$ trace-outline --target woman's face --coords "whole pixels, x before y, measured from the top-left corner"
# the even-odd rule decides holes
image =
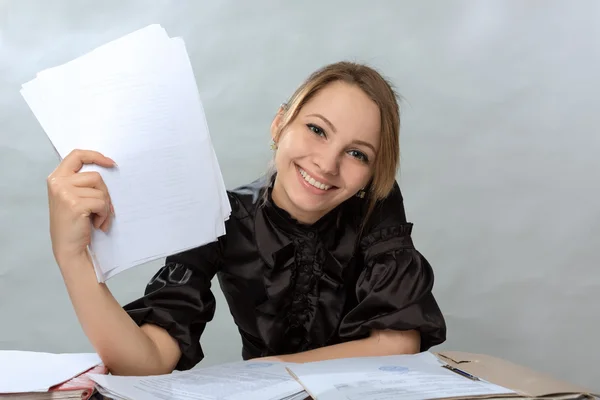
[[[299,112],[297,116],[281,134],[279,138],[276,137],[281,119],[281,113],[276,117],[270,130],[278,148],[275,158],[277,174],[273,190],[273,199],[277,205],[287,211],[298,221],[309,224],[313,223],[363,188],[371,179],[380,138],[380,112],[378,106],[357,86],[338,81],[328,85],[318,92]]]

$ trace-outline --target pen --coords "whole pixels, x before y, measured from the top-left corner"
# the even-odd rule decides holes
[[[446,365],[442,366],[467,378],[475,381],[479,381],[479,378],[460,369],[451,366],[446,364]]]

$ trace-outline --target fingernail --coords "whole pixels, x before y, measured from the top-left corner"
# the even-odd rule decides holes
[[[118,166],[116,162],[111,158],[108,159],[113,163],[113,166]]]
[[[110,206],[110,210],[112,215],[113,215],[115,214],[113,205],[111,203]]]

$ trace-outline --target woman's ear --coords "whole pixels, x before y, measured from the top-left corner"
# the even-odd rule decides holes
[[[280,107],[272,122],[271,127],[271,135],[274,142],[277,142],[277,136],[280,129],[281,124],[283,121],[283,117],[286,110],[286,105],[284,102]]]

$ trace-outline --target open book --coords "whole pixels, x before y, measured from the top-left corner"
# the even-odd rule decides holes
[[[0,353],[0,399],[7,398],[26,400],[88,398],[93,389],[110,399],[181,400],[295,400],[310,398],[321,400],[413,400],[458,398],[465,399],[513,399],[578,400],[595,398],[593,393],[588,390],[498,358],[480,354],[448,351],[437,353],[425,352],[413,355],[347,358],[301,364],[255,360],[235,362],[205,367],[201,365],[188,371],[175,371],[171,374],[148,376],[114,376],[106,373],[96,354],[60,354],[5,351]]]
[[[97,384],[98,391],[105,396],[115,400],[135,399],[158,400],[172,399],[199,400],[300,400],[308,397],[302,386],[290,376],[285,367],[289,365],[285,363],[255,362],[236,362],[207,367],[200,367],[185,371],[176,371],[171,374],[143,377],[131,377],[104,375],[90,375]]]
[[[555,399],[568,400],[593,398],[591,393],[585,389],[549,378],[538,373],[493,357],[461,353],[461,363],[445,361],[450,353],[443,355],[424,352],[416,355],[404,355],[348,358],[300,364],[259,361],[247,361],[194,369],[160,376],[138,377],[90,376],[98,385],[98,391],[116,399],[138,399],[156,400],[175,399],[198,400],[282,400],[311,398],[317,400],[414,400],[437,399]]]
[[[63,65],[40,71],[35,78],[22,86],[21,93],[61,159],[75,149],[96,150],[116,161],[119,167],[107,169],[87,164],[81,171],[99,171],[107,185],[115,211],[115,216],[109,233],[94,229],[89,249],[98,280],[102,282],[128,268],[215,241],[225,233],[225,223],[231,211],[219,165],[212,143],[192,67],[182,37],[170,38],[161,26],[154,24],[114,40]]]

